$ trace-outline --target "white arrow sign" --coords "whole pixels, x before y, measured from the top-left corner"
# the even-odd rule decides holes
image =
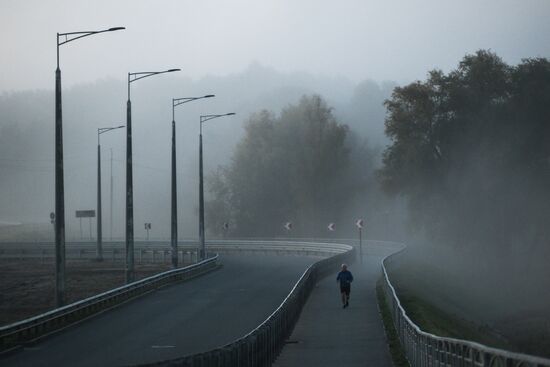
[[[355,224],[356,224],[356,225],[359,229],[363,228],[364,223],[363,220],[364,219],[358,219]]]
[[[285,229],[290,231],[292,228],[292,223],[290,222],[288,222],[284,224]]]
[[[334,231],[335,229],[335,224],[333,223],[329,223],[329,225],[327,227],[329,231]]]
[[[229,228],[229,224],[228,222],[224,222],[222,227],[223,227],[224,230],[228,230]]]

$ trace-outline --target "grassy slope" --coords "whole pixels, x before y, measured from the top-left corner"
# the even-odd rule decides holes
[[[408,316],[424,331],[440,336],[473,341],[490,346],[503,349],[510,349],[511,345],[501,337],[497,335],[485,326],[481,326],[452,314],[448,313],[425,300],[406,291],[404,292],[399,292],[398,296]]]
[[[423,272],[419,272],[416,266],[406,263],[390,270],[390,278],[395,287],[401,302],[408,315],[422,330],[436,335],[474,341],[491,347],[550,358],[550,328],[545,332],[540,324],[540,319],[535,319],[536,325],[527,323],[528,319],[526,315],[518,315],[517,325],[505,329],[504,336],[489,327],[469,320],[467,311],[457,306],[456,299],[448,295],[442,294],[437,290],[452,283],[435,268],[430,269],[423,265]],[[455,292],[459,294],[465,290],[457,288]],[[481,307],[492,307],[488,304],[483,304],[479,303]]]
[[[376,291],[378,303],[382,319],[386,332],[391,356],[395,367],[408,367],[410,366],[400,343],[397,332],[394,326],[390,309],[385,299],[383,290],[380,281],[380,279],[377,284]]]

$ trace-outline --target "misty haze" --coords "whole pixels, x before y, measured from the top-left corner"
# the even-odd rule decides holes
[[[0,82],[0,362],[4,366],[117,366],[121,365],[282,366],[423,366],[440,364],[490,366],[550,366],[550,41],[550,4],[545,0],[444,3],[433,0],[380,2],[351,0],[335,3],[327,1],[146,1],[44,1],[0,2],[1,65]]]

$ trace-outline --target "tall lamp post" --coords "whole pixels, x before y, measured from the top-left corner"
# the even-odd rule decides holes
[[[127,134],[126,157],[126,241],[126,283],[131,283],[134,279],[134,234],[133,211],[133,184],[132,161],[132,139],[131,116],[131,110],[130,87],[132,83],[141,79],[156,75],[172,72],[180,71],[182,69],[169,69],[169,70],[153,72],[142,72],[128,73],[128,81],[127,88],[128,92],[127,109],[127,121],[126,130]]]
[[[199,237],[200,253],[200,257],[203,261],[206,257],[205,238],[204,223],[204,201],[203,178],[203,160],[202,137],[202,127],[203,123],[209,120],[221,117],[235,115],[235,113],[230,113],[215,115],[201,115],[200,118],[199,150]]]
[[[64,204],[64,185],[63,162],[62,113],[61,74],[59,63],[59,47],[65,44],[81,38],[97,34],[126,29],[123,27],[115,27],[97,31],[84,31],[61,33],[57,33],[56,71],[55,100],[55,219],[55,242],[56,264],[56,285],[55,298],[57,307],[63,306],[65,302],[65,227]]]
[[[176,152],[175,111],[175,107],[185,103],[201,99],[215,97],[215,95],[206,95],[199,97],[188,97],[172,99],[172,144],[171,177],[171,238],[172,260],[172,264],[175,269],[178,265],[177,234],[177,190],[176,167]]]
[[[103,261],[102,240],[102,209],[101,186],[101,156],[100,139],[100,135],[109,131],[124,128],[124,126],[116,126],[118,127],[98,128],[98,132],[97,136],[98,140],[97,159],[98,164],[97,165],[97,242],[96,257],[97,261]]]

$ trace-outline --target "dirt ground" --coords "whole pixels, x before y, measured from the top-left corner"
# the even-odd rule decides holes
[[[8,324],[31,317],[55,308],[55,265],[53,260],[27,259],[0,259],[0,326]],[[108,261],[100,262],[89,260],[69,260],[66,267],[66,290],[67,304],[83,299],[125,284],[124,263]],[[167,263],[150,263],[148,264],[136,264],[136,280],[144,278],[170,269],[171,265]]]

